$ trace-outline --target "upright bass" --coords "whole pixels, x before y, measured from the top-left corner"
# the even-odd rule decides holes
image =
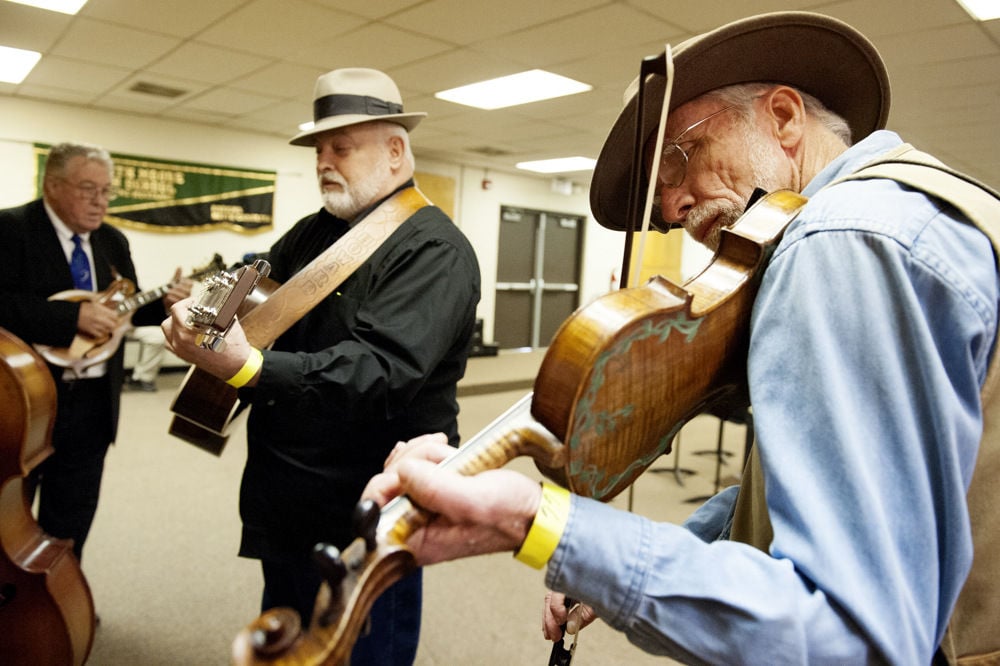
[[[52,452],[50,441],[56,410],[56,388],[47,366],[31,347],[4,329],[0,328],[0,443],[0,611],[0,660],[5,664],[25,666],[83,664],[91,651],[95,625],[94,606],[90,590],[72,550],[71,541],[56,539],[44,533],[32,516],[25,489],[28,474]]]

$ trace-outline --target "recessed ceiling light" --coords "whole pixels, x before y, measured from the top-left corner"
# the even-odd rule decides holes
[[[435,93],[435,97],[456,103],[483,109],[491,110],[574,94],[591,90],[593,86],[542,70],[537,69],[484,81]]]
[[[87,0],[7,0],[10,2],[15,2],[20,5],[27,5],[30,7],[36,7],[63,14],[76,14],[87,2]]]
[[[995,0],[958,0],[959,4],[975,19],[981,21],[986,21],[1000,18],[1000,3]]]
[[[10,0],[8,1],[30,6],[71,15],[78,13],[87,0]]]
[[[521,162],[516,164],[516,168],[541,173],[559,173],[592,170],[596,164],[596,160],[579,156],[574,157],[560,158],[544,160]]]
[[[0,82],[17,84],[21,83],[42,56],[38,52],[0,46]]]

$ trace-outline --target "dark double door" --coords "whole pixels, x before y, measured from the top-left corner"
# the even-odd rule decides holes
[[[494,340],[501,349],[546,347],[560,325],[579,305],[580,262],[585,217],[502,206],[501,214],[494,325]]]

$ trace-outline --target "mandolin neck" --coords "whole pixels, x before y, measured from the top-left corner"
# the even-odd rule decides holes
[[[117,311],[120,316],[133,312],[147,304],[159,299],[165,295],[176,283],[171,282],[156,288],[130,296],[125,297],[117,306]]]

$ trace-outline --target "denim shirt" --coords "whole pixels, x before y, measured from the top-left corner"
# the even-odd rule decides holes
[[[972,561],[972,548],[965,496],[975,463],[982,426],[979,394],[995,337],[999,287],[991,244],[952,207],[889,180],[851,181],[820,189],[901,143],[896,134],[880,130],[858,143],[829,164],[802,192],[811,199],[787,229],[768,266],[753,309],[748,367],[756,436],[766,481],[766,500],[775,535],[768,554],[741,543],[717,540],[735,499],[735,486],[707,502],[682,526],[656,522],[575,496],[566,530],[547,568],[546,585],[594,606],[599,616],[644,650],[692,663],[930,663]]]

